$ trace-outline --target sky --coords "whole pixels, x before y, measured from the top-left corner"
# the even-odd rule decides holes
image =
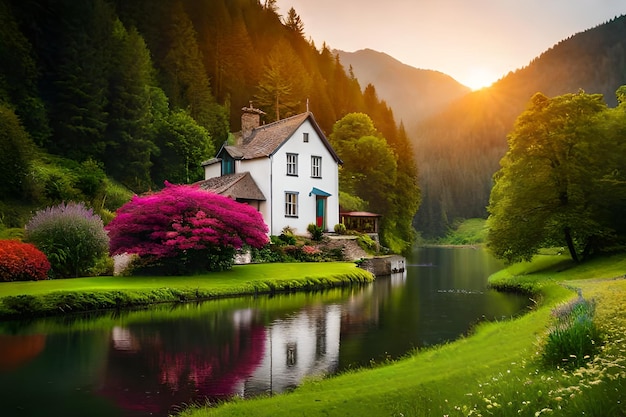
[[[601,24],[626,13],[626,1],[622,0],[277,0],[278,13],[285,17],[292,6],[304,24],[305,38],[313,40],[319,50],[324,42],[331,48],[351,52],[367,48],[385,53],[404,63],[417,68],[436,70],[449,75],[468,87],[475,89],[490,85],[511,71],[524,67],[533,59],[559,42],[577,33]]]

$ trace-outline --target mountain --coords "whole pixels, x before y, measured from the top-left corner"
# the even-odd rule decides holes
[[[447,108],[423,121],[414,129],[407,128],[407,132],[412,141],[419,172],[422,195],[422,204],[414,222],[415,227],[426,236],[438,236],[444,234],[455,220],[474,217],[485,217],[494,173],[499,169],[499,162],[508,149],[506,137],[513,127],[515,120],[523,111],[533,94],[540,92],[550,97],[583,90],[587,93],[602,93],[608,105],[616,105],[615,90],[626,83],[626,16],[621,16],[603,24],[565,39],[536,58],[525,67],[507,75],[488,88],[467,94],[451,104]]]
[[[420,121],[439,112],[452,102],[472,91],[467,87],[462,85],[451,77],[438,71],[419,69],[407,65],[384,53],[368,49],[364,49],[354,52],[347,52],[339,50],[333,51],[338,57],[346,69],[350,68],[362,87],[368,84],[374,85],[380,99],[385,100],[393,110],[396,120],[403,121],[408,130]]]

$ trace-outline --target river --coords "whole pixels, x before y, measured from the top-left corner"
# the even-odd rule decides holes
[[[408,258],[406,272],[380,278],[372,285],[315,292],[256,297],[244,297],[207,302],[160,306],[149,309],[0,323],[0,399],[4,416],[118,416],[123,417],[166,416],[187,404],[225,399],[234,395],[245,397],[282,392],[293,389],[307,376],[331,374],[352,368],[365,367],[401,357],[414,349],[450,341],[466,334],[481,320],[502,320],[521,314],[530,305],[527,297],[487,290],[487,277],[503,266],[480,248],[419,248]]]

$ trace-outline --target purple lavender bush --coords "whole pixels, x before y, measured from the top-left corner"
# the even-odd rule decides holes
[[[101,218],[82,203],[69,202],[46,208],[35,213],[25,228],[25,240],[32,243],[46,255],[52,267],[49,275],[54,278],[75,277],[90,275],[90,271],[103,257],[108,255],[109,239]]]

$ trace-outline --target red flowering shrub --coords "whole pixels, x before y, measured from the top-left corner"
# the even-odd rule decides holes
[[[310,262],[318,262],[323,260],[322,252],[314,246],[306,245],[301,246],[297,245],[287,245],[282,248],[284,252],[291,261]]]
[[[186,274],[203,271],[228,269],[232,266],[235,252],[246,245],[256,248],[263,247],[268,241],[267,228],[260,213],[252,207],[189,185],[174,185],[166,183],[166,187],[161,191],[143,196],[136,196],[117,211],[116,216],[106,227],[109,234],[111,255],[126,253],[137,254],[142,265],[162,267],[161,272],[171,274]]]
[[[37,249],[34,245],[15,240],[0,240],[0,281],[15,281],[42,280],[46,279],[51,266],[43,252]]]

